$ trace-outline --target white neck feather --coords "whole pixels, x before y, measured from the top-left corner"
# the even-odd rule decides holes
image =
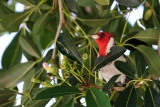
[[[108,43],[106,49],[107,47],[106,52],[107,55],[110,51],[111,47],[112,47],[115,45],[114,38],[112,37],[110,37],[110,39]]]

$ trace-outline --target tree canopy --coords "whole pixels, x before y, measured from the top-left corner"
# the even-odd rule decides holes
[[[8,0],[0,0],[0,36],[7,32],[18,32],[3,54],[2,63],[2,67],[0,70],[0,106],[5,107],[13,107],[18,99],[20,99],[15,96],[21,94],[21,102],[19,106],[32,107],[43,107],[54,97],[54,101],[52,107],[103,107],[139,107],[143,106],[148,107],[160,107],[160,96],[159,92],[160,88],[160,82],[159,80],[160,72],[160,5],[159,0],[12,0],[12,4],[8,4]],[[122,86],[118,86],[115,82],[119,75],[116,75],[111,78],[108,83],[99,77],[98,69],[113,61],[126,52],[129,51],[129,55],[126,55],[127,62],[116,61],[115,64],[116,68],[130,78],[129,82]],[[91,38],[91,34],[95,34],[102,31],[115,35],[116,46],[112,48],[111,53],[106,57],[97,57],[98,53],[98,47],[94,40]],[[143,7],[143,17],[137,20],[132,26],[129,22],[128,18],[133,10],[136,10],[139,6]],[[16,3],[20,3],[24,5],[26,9],[22,12],[16,12],[15,7]],[[20,93],[17,87],[17,83],[24,82],[22,94]],[[21,64],[22,54],[27,58],[27,62]],[[157,49],[153,49],[153,45],[158,45]],[[53,49],[49,49],[51,45],[53,45]],[[83,98],[85,102],[81,102]]]

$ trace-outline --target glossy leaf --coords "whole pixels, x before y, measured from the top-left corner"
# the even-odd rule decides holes
[[[117,1],[121,4],[127,6],[135,6],[141,4],[141,1],[139,0],[115,0]]]
[[[53,49],[52,49],[48,51],[46,55],[43,59],[43,62],[47,62],[51,59],[53,51]]]
[[[68,7],[70,9],[75,12],[77,12],[76,1],[77,0],[66,0],[66,4]],[[78,2],[79,2],[79,1],[78,0]]]
[[[39,38],[42,49],[45,49],[52,40],[53,42],[53,38],[54,39],[56,34],[55,34],[56,33],[56,29],[52,31],[54,31],[54,33],[53,32],[49,32],[51,31],[45,29],[40,35],[39,33]],[[36,37],[38,36],[36,35],[35,35]]]
[[[35,99],[38,100],[52,98],[66,95],[75,94],[81,93],[81,92],[77,87],[63,86],[54,86],[56,87],[49,88],[45,90],[40,92],[36,97]]]
[[[136,107],[137,101],[137,96],[136,91],[133,85],[132,85],[128,87],[124,90],[124,91],[120,93],[119,97],[117,99],[114,107]]]
[[[24,78],[23,76],[24,83],[23,88],[23,92],[24,92],[28,91],[31,86],[32,83],[31,80],[34,76],[35,74],[35,68],[33,68],[27,73],[26,74]]]
[[[94,88],[91,88],[87,90],[86,97],[86,101],[87,107],[111,107],[109,100],[109,97],[103,92],[98,89]]]
[[[45,99],[43,100],[34,101],[30,103],[25,107],[45,107],[47,103],[48,103],[50,99]]]
[[[160,29],[149,28],[149,29],[142,31],[138,33],[133,37],[131,37],[139,40],[140,40],[149,44],[155,44],[159,43],[157,42],[159,37]]]
[[[2,64],[3,68],[7,69],[19,63],[20,63],[22,55],[22,53],[19,42],[19,36],[21,35],[21,31],[18,33],[17,34],[7,48],[4,53],[2,59]]]
[[[23,93],[27,93],[31,87],[32,85],[31,79],[35,76],[35,68],[33,68],[27,72],[23,78],[23,83],[24,81],[23,88]],[[30,100],[29,98],[26,100],[27,97],[25,96],[26,97],[22,97],[21,102],[25,101],[26,102]],[[30,104],[30,103],[29,102],[29,104]]]
[[[0,85],[2,85],[2,86],[7,88],[8,87],[15,86],[18,82],[22,81],[23,78],[26,74],[35,64],[34,62],[30,61],[29,62],[23,63],[18,64],[13,67],[12,66],[9,70],[2,72],[0,72]]]
[[[5,30],[6,30],[10,32],[15,32],[19,30],[19,26],[29,13],[29,11],[27,11],[23,13],[15,13],[9,14],[3,17],[3,20],[2,18],[1,23]]]
[[[153,14],[153,23],[156,28],[160,28],[160,24],[158,18],[158,16],[157,18],[155,14]]]
[[[160,105],[160,101],[159,103],[160,99],[160,95],[153,87],[149,86],[150,87],[147,87],[145,94],[144,102],[144,106],[147,107],[159,107]]]
[[[62,97],[58,97],[57,99],[57,102],[52,105],[51,107],[63,107],[67,106],[72,107],[68,105],[72,104],[70,103],[74,103],[70,100],[73,100],[75,95],[66,95]],[[68,104],[69,102],[70,104]]]
[[[147,60],[147,62],[149,65],[149,69],[151,69],[149,72],[154,75],[158,75],[156,76],[160,75],[160,70],[159,72],[160,66],[159,67],[160,63],[160,59],[157,54],[152,48],[142,45],[141,45],[136,48],[144,55],[146,60]]]
[[[0,25],[0,36],[4,34],[5,33],[5,29],[3,28],[1,24]]]
[[[61,34],[59,38],[58,39],[56,45],[57,43],[57,47],[60,52],[65,55],[72,60],[75,61],[75,60],[79,62],[80,63],[82,63],[82,61],[81,57],[78,52],[71,38],[70,39],[70,35],[66,34]]]
[[[37,87],[39,88],[33,88],[31,92],[31,96],[35,96],[39,94],[41,92],[47,89],[50,89],[47,87],[41,88]]]
[[[77,4],[80,6],[92,6],[96,4],[94,0],[79,0]]]
[[[0,3],[0,15],[1,13],[0,19],[4,17],[3,16],[7,15],[8,14],[13,13],[13,11],[11,10],[6,6],[2,3]]]
[[[21,36],[19,39],[20,44],[23,49],[29,54],[38,58],[40,58],[41,54],[38,48],[34,43],[32,40],[33,39],[28,38],[30,37]]]
[[[15,1],[23,4],[27,6],[34,6],[32,7],[37,6],[35,5],[31,2],[28,0],[15,0]]]
[[[103,67],[109,63],[115,60],[121,56],[126,50],[124,47],[117,46],[113,46],[115,47],[111,48],[111,52],[109,53],[107,57],[101,56],[97,58],[94,65],[94,69],[97,70]]]
[[[142,77],[144,72],[146,68],[145,60],[143,55],[138,51],[136,51],[135,54],[136,68],[137,72],[139,77]]]
[[[97,27],[101,27],[107,24],[108,24],[111,19],[112,18],[100,19],[88,19],[76,18],[84,24],[90,27],[94,27],[92,28]]]
[[[40,34],[43,30],[44,31],[45,26],[48,19],[49,19],[48,15],[50,14],[47,13],[39,17],[36,21],[33,26],[33,35],[36,36],[38,35],[36,34]]]
[[[160,89],[160,81],[157,80],[153,80],[155,84],[156,84],[159,89]]]
[[[115,82],[118,78],[120,75],[121,74],[117,75],[116,75],[111,78],[108,82],[109,83],[105,84],[102,90],[104,92],[108,93],[110,89],[111,89]]]
[[[95,0],[96,2],[102,5],[109,5],[110,4],[110,0]]]
[[[12,96],[16,96],[17,92],[12,90],[6,89],[4,90],[0,90],[0,106],[3,107],[7,107],[11,106],[12,104],[13,107],[14,101],[14,97]],[[11,105],[10,105],[10,104],[11,104]]]
[[[131,66],[125,62],[120,61],[116,61],[115,64],[116,68],[121,72],[131,78],[137,78],[136,74],[134,73],[136,73],[132,67],[133,66]]]
[[[77,78],[72,75],[68,78],[68,80],[69,84],[73,85],[71,86],[75,86],[79,83],[79,79],[78,81]],[[61,86],[69,86],[68,84],[64,82]]]
[[[68,105],[67,103],[65,107],[74,107],[74,99],[71,99],[68,103]]]
[[[23,98],[22,96],[22,101],[20,102],[24,102],[25,100],[25,104],[23,105],[26,105],[28,107],[32,106],[37,107],[44,107],[45,104],[46,106],[47,101],[48,103],[50,99],[35,100],[33,100],[31,101],[29,97],[25,96]],[[38,85],[36,84],[35,83],[34,87],[33,87],[31,92],[30,93],[30,97],[36,98],[35,97],[36,95],[42,91],[47,89],[49,88],[44,87],[46,88],[39,88],[39,83]],[[27,93],[30,91],[26,89],[24,89],[22,90],[27,90],[22,93]],[[37,102],[37,106],[36,104]],[[32,86],[32,83],[31,84]]]

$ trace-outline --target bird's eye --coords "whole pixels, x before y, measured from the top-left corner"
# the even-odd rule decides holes
[[[104,32],[103,34],[102,32],[100,35],[101,38],[105,36]]]

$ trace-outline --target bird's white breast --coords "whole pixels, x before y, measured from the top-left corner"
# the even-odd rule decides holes
[[[117,59],[118,60],[126,62],[126,59],[122,56],[120,56],[120,57],[116,59],[116,60],[105,66],[100,69],[100,73],[101,75],[106,81],[107,82],[115,75],[121,74],[117,80],[115,81],[118,82],[124,83],[126,78],[126,77],[127,76],[122,73],[115,67],[114,63]],[[107,47],[106,52],[107,55],[110,51],[111,47],[112,47],[115,45],[114,38],[112,37],[110,37],[110,39],[108,43],[106,49]]]
[[[100,73],[101,75],[106,81],[107,82],[115,75],[121,74],[117,80],[115,81],[118,82],[124,83],[126,78],[126,77],[127,76],[122,73],[115,67],[114,62],[117,60],[124,61],[125,63],[126,59],[122,56],[119,57],[119,58],[109,64],[105,66],[100,69]]]

